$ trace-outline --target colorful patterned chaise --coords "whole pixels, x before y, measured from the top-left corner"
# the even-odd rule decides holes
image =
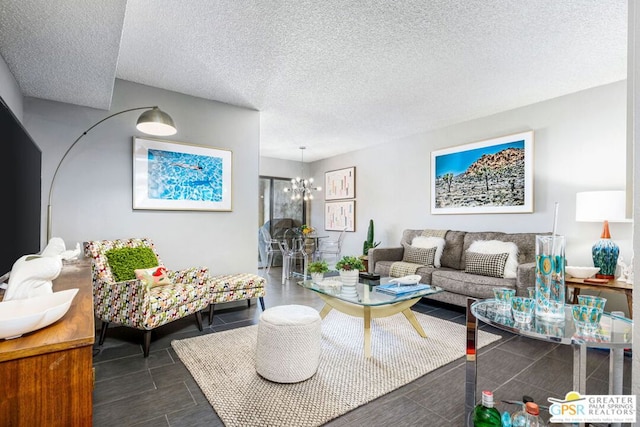
[[[106,254],[113,249],[130,248],[150,248],[155,255],[158,267],[163,265],[152,241],[146,238],[134,238],[130,239],[94,241],[87,242],[85,249],[86,256],[92,258],[92,270],[94,305],[95,315],[103,322],[98,344],[103,345],[109,323],[114,323],[145,331],[143,348],[144,358],[149,355],[151,331],[158,327],[194,313],[200,332],[203,328],[200,311],[208,306],[210,298],[210,276],[206,267],[191,268],[179,271],[166,270],[166,276],[170,284],[150,287],[144,280],[133,279],[117,282]],[[143,265],[137,268],[147,268],[153,266]]]
[[[214,305],[217,303],[222,303],[246,299],[249,306],[251,302],[251,298],[258,298],[263,311],[265,310],[264,299],[263,299],[266,290],[265,285],[266,282],[264,278],[255,274],[247,273],[240,273],[238,274],[224,275],[214,276],[211,281],[211,296],[209,310],[209,324],[211,324],[213,319]]]

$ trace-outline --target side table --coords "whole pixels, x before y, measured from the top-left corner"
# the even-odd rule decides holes
[[[632,337],[633,324],[632,320],[607,313],[602,314],[599,328],[595,336],[586,337],[576,334],[570,305],[565,305],[565,319],[560,322],[549,323],[536,317],[528,324],[516,323],[511,314],[504,314],[497,307],[494,299],[478,300],[468,297],[466,318],[467,336],[465,376],[465,411],[468,425],[476,402],[477,356],[477,335],[478,321],[524,337],[571,346],[573,351],[573,390],[586,395],[586,369],[588,348],[608,349],[610,353],[609,386],[609,395],[621,395],[623,388],[623,363],[624,349],[632,347]],[[561,398],[565,390],[560,390],[559,394]],[[620,427],[615,422],[613,427]]]
[[[629,314],[629,318],[632,319],[633,295],[632,297],[633,284],[615,280],[611,280],[607,283],[602,284],[598,283],[585,283],[584,279],[580,279],[572,277],[566,277],[565,280],[566,288],[574,288],[572,304],[577,304],[577,299],[581,289],[600,291],[624,293],[626,295],[627,299]]]

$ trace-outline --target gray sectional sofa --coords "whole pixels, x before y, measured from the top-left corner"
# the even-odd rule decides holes
[[[464,307],[468,297],[481,299],[493,298],[493,288],[498,287],[516,288],[516,295],[527,295],[527,287],[535,286],[535,235],[547,235],[551,233],[514,233],[492,232],[471,232],[447,230],[444,234],[445,245],[441,256],[439,268],[426,266],[418,268],[415,274],[419,274],[422,278],[422,283],[427,283],[443,288],[444,292],[428,297],[432,299]],[[517,273],[515,278],[502,278],[473,274],[465,272],[466,251],[473,242],[495,240],[515,243],[518,248],[518,260]],[[399,247],[379,247],[371,249],[368,254],[368,261],[369,271],[379,274],[384,277],[389,277],[394,262],[403,260],[404,250],[405,245],[411,245],[415,237],[423,235],[424,230],[405,229]]]

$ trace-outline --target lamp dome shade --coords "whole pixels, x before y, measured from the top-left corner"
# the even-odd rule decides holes
[[[137,121],[136,127],[138,130],[147,134],[158,136],[163,136],[174,135],[177,131],[173,120],[169,115],[158,108],[155,107],[142,113],[139,117]]]

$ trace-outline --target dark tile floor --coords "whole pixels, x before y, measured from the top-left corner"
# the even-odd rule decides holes
[[[204,332],[198,330],[193,316],[165,325],[154,332],[150,355],[143,359],[141,346],[142,334],[138,331],[121,327],[110,328],[103,346],[95,350],[94,363],[96,380],[94,394],[94,426],[190,426],[219,426],[223,424],[171,347],[171,341],[256,324],[262,311],[255,300],[248,309],[245,301],[217,305],[213,324],[209,327],[205,321]],[[523,394],[528,394],[538,402],[546,402],[547,396],[560,397],[572,389],[572,353],[570,347],[521,337],[481,324],[481,329],[502,335],[502,339],[479,351],[477,368],[478,378],[478,397],[482,389],[493,390],[497,399],[520,400]],[[465,360],[461,358],[330,422],[327,426],[464,426]],[[267,307],[284,304],[304,304],[320,309],[324,303],[313,293],[300,287],[292,280],[285,285],[280,284],[280,269],[274,268],[270,272],[265,303]],[[608,353],[601,350],[589,350],[587,394],[608,394]],[[417,311],[464,324],[466,316],[461,308],[425,301],[414,306]],[[630,394],[631,356],[625,356],[624,393]],[[513,411],[517,409],[514,405],[500,403],[497,409]],[[266,276],[266,272],[261,270],[257,273]],[[547,419],[549,413],[541,411]]]

